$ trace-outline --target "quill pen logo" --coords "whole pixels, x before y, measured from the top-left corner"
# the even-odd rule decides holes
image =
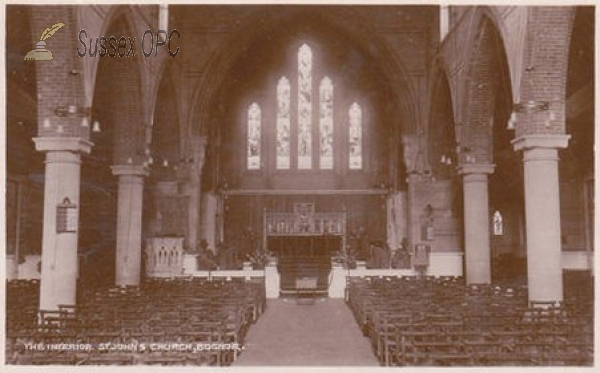
[[[40,37],[40,41],[36,45],[36,49],[29,52],[27,54],[24,58],[24,60],[47,61],[53,60],[53,55],[51,51],[46,49],[46,40],[52,36],[61,28],[66,24],[59,22],[44,30]]]

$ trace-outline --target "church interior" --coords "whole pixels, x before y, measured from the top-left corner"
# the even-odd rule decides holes
[[[177,365],[586,366],[594,365],[595,6],[327,5],[6,5],[5,217],[6,312],[4,365]],[[54,60],[27,60],[41,49]]]

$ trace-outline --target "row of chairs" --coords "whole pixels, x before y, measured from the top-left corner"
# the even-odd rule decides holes
[[[237,357],[243,348],[245,336],[251,324],[259,318],[266,306],[264,282],[261,278],[248,281],[210,281],[194,278],[150,279],[138,287],[131,286],[115,287],[98,291],[76,306],[62,306],[56,311],[41,311],[32,319],[18,317],[17,308],[25,306],[20,300],[9,297],[7,340],[7,363],[12,364],[43,364],[94,365],[103,364],[120,365],[143,364],[178,365],[230,365]],[[31,296],[31,307],[37,301]]]
[[[526,288],[519,286],[514,287],[482,285],[466,286],[461,279],[453,278],[366,278],[349,278],[347,301],[365,336],[370,338],[373,349],[381,364],[386,366],[409,365],[458,365],[462,366],[515,365],[591,365],[593,358],[593,312],[589,312],[592,299],[571,299],[560,304],[527,304]]]

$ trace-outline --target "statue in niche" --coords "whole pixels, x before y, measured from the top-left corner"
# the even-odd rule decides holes
[[[309,219],[308,215],[306,212],[302,212],[299,216],[299,231],[302,233],[307,233],[309,229]]]

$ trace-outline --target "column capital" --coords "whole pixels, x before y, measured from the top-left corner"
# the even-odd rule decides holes
[[[458,166],[458,172],[460,175],[475,174],[492,174],[495,169],[495,165],[487,163],[488,164],[478,163],[463,163]]]
[[[567,148],[569,139],[571,138],[571,135],[564,134],[560,135],[552,134],[538,134],[536,135],[528,135],[517,138],[512,141],[515,151],[527,150],[534,148],[561,149]]]
[[[149,172],[148,168],[141,165],[112,165],[111,168],[113,175],[118,176],[126,175],[127,176],[136,176],[145,177],[149,176]]]
[[[77,137],[36,137],[32,139],[34,141],[36,150],[41,152],[58,151],[65,151],[90,154],[93,143],[83,138]]]

